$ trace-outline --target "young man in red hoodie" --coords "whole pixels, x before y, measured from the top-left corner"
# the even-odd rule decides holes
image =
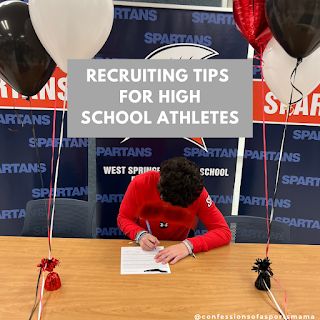
[[[129,185],[122,202],[117,220],[119,227],[126,236],[133,240],[145,250],[153,250],[159,244],[159,240],[174,240],[183,242],[168,247],[158,253],[155,257],[156,262],[173,264],[189,255],[209,250],[229,243],[231,239],[231,232],[222,214],[211,199],[207,191],[204,187],[199,168],[196,164],[182,157],[178,157],[162,162],[160,172],[152,171],[136,176]],[[200,219],[208,231],[205,235],[190,237],[198,223]]]

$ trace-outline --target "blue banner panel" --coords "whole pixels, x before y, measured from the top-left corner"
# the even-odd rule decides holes
[[[191,10],[156,8],[131,7],[127,6],[116,6],[115,10],[114,23],[111,34],[107,42],[98,55],[101,58],[121,58],[142,59],[158,48],[175,43],[190,43],[197,44],[212,48],[219,53],[215,58],[224,59],[233,59],[246,58],[248,49],[247,43],[236,28],[232,13],[228,12],[220,12]]]
[[[182,139],[130,139],[121,143],[122,139],[97,139],[97,203],[98,220],[101,224],[97,231],[99,237],[113,238],[122,236],[116,224],[116,219],[121,201],[131,177],[145,170],[158,168],[163,160],[176,156],[184,156],[197,163],[203,170],[206,187],[218,206],[224,214],[231,214],[231,209],[236,157],[237,153],[237,139],[196,139],[195,143],[200,142],[200,147],[189,140]],[[207,11],[157,8],[143,8],[123,6],[117,6],[115,10],[115,20],[112,32],[108,41],[97,57],[102,58],[135,58],[140,59],[151,58],[154,52],[161,50],[166,51],[168,59],[190,59],[195,58],[188,48],[180,56],[176,56],[170,51],[177,43],[194,44],[212,49],[217,53],[211,58],[216,59],[238,59],[247,57],[248,45],[235,27],[232,13]]]
[[[209,192],[222,212],[226,214],[231,214],[232,195],[235,170],[235,165],[237,150],[237,139],[205,139],[205,142],[207,150],[198,147],[190,141],[182,139],[130,139],[126,141],[122,141],[122,139],[97,139],[97,203],[98,221],[100,221],[100,226],[97,231],[98,237],[109,238],[122,237],[122,234],[118,228],[116,222],[119,206],[128,185],[133,177],[138,174],[151,170],[159,170],[161,162],[169,158],[177,156],[183,156],[195,162],[200,166],[205,179],[205,184]]]
[[[275,202],[274,220],[282,222],[290,225],[292,232],[292,242],[299,243],[320,244],[320,212],[317,200],[320,195],[320,177],[319,172],[320,154],[319,150],[320,134],[319,127],[313,126],[304,126],[288,125],[279,182],[278,190]],[[254,124],[254,138],[246,140],[245,160],[243,170],[243,177],[241,186],[241,190],[239,214],[266,217],[265,202],[263,162],[262,124]],[[271,207],[279,153],[284,125],[273,125],[269,124],[267,127],[267,147],[269,195],[269,207]]]
[[[33,199],[48,198],[49,193],[51,162],[51,146],[53,111],[33,111],[6,109],[0,109],[0,143],[1,147],[0,158],[0,235],[20,235],[25,214],[26,203]],[[88,192],[87,171],[87,139],[77,139],[63,138],[61,162],[58,182],[57,197],[75,198],[86,200]],[[57,123],[56,138],[54,142],[55,150],[57,156],[59,130],[61,123],[61,112],[57,112]],[[43,181],[42,186],[40,175],[42,175]],[[35,139],[33,133],[33,127],[35,132]],[[66,137],[66,125],[64,135]]]
[[[119,238],[123,237],[116,224],[116,219],[122,198],[132,177],[147,170],[158,170],[162,161],[175,156],[184,156],[200,165],[204,177],[206,186],[215,203],[225,215],[230,215],[231,211],[237,153],[238,139],[218,139],[192,138],[170,139],[144,139],[126,138],[125,129],[121,139],[96,139],[96,176],[98,228],[97,235],[103,238]],[[114,26],[109,39],[96,58],[122,58],[153,59],[160,51],[163,58],[172,59],[209,59],[207,51],[215,53],[210,55],[211,59],[224,59],[247,58],[247,43],[236,29],[231,12],[191,10],[144,7],[133,6],[116,6]],[[8,108],[0,110],[0,210],[0,235],[19,235],[23,224],[26,202],[30,200],[48,197],[50,177],[51,139],[53,112],[47,109],[31,111]],[[316,200],[319,196],[319,169],[320,157],[319,146],[320,136],[319,125],[312,126],[296,124],[288,127],[286,144],[280,177],[279,190],[275,204],[275,220],[289,224],[292,228],[292,241],[298,243],[320,243],[319,211]],[[263,160],[262,125],[257,123],[254,127],[254,138],[246,140],[240,202],[239,214],[265,217],[265,202],[263,172]],[[64,139],[58,185],[58,196],[88,200],[88,180],[87,139]],[[267,124],[269,187],[269,198],[272,198],[277,163],[283,127],[281,124]],[[2,106],[8,106],[8,101],[15,99],[14,94],[8,91],[9,96],[5,98],[6,89],[2,89]],[[57,74],[57,92],[63,91],[61,75]],[[36,103],[45,103],[45,107],[51,107],[52,100],[41,98]],[[57,111],[57,128],[60,128],[61,111]],[[187,47],[195,43],[199,48],[195,51]],[[38,140],[34,141],[32,130],[33,124]],[[174,50],[182,43],[186,44],[183,50]],[[259,78],[259,68],[254,68],[254,75]],[[42,172],[44,182],[42,186],[38,171]],[[59,140],[55,139],[55,153]],[[317,105],[317,94],[313,100]],[[197,233],[205,231],[200,227]],[[60,132],[56,130],[56,139]]]

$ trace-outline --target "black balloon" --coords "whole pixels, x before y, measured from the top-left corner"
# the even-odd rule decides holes
[[[5,1],[0,4],[0,77],[18,92],[29,97],[37,94],[50,78],[56,66],[56,64],[48,54],[40,42],[33,28],[29,14],[28,4],[20,1]]]
[[[289,55],[295,58],[301,59],[309,55],[320,46],[320,0],[266,0],[266,15],[271,30],[274,36]]]

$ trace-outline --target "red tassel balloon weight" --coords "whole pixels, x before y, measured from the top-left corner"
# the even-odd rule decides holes
[[[53,291],[58,290],[61,286],[61,281],[59,276],[58,273],[54,272],[50,272],[47,276],[46,278],[44,288],[45,286],[45,290],[49,291]]]

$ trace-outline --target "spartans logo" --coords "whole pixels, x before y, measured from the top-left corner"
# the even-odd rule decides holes
[[[202,45],[196,44],[187,44],[182,43],[178,44],[173,44],[167,45],[157,49],[148,55],[145,59],[181,59],[188,60],[193,59],[202,60],[209,59],[213,57],[218,55],[218,52],[208,47]]]
[[[203,60],[212,58],[220,54],[211,48],[202,45],[196,44],[176,43],[178,44],[172,44],[161,47],[150,53],[145,59],[165,59],[188,60],[192,59]],[[199,137],[197,138],[183,138],[195,144],[199,147],[206,151],[207,151],[207,147],[206,147],[204,139]],[[123,143],[131,138],[126,138],[121,142]]]

